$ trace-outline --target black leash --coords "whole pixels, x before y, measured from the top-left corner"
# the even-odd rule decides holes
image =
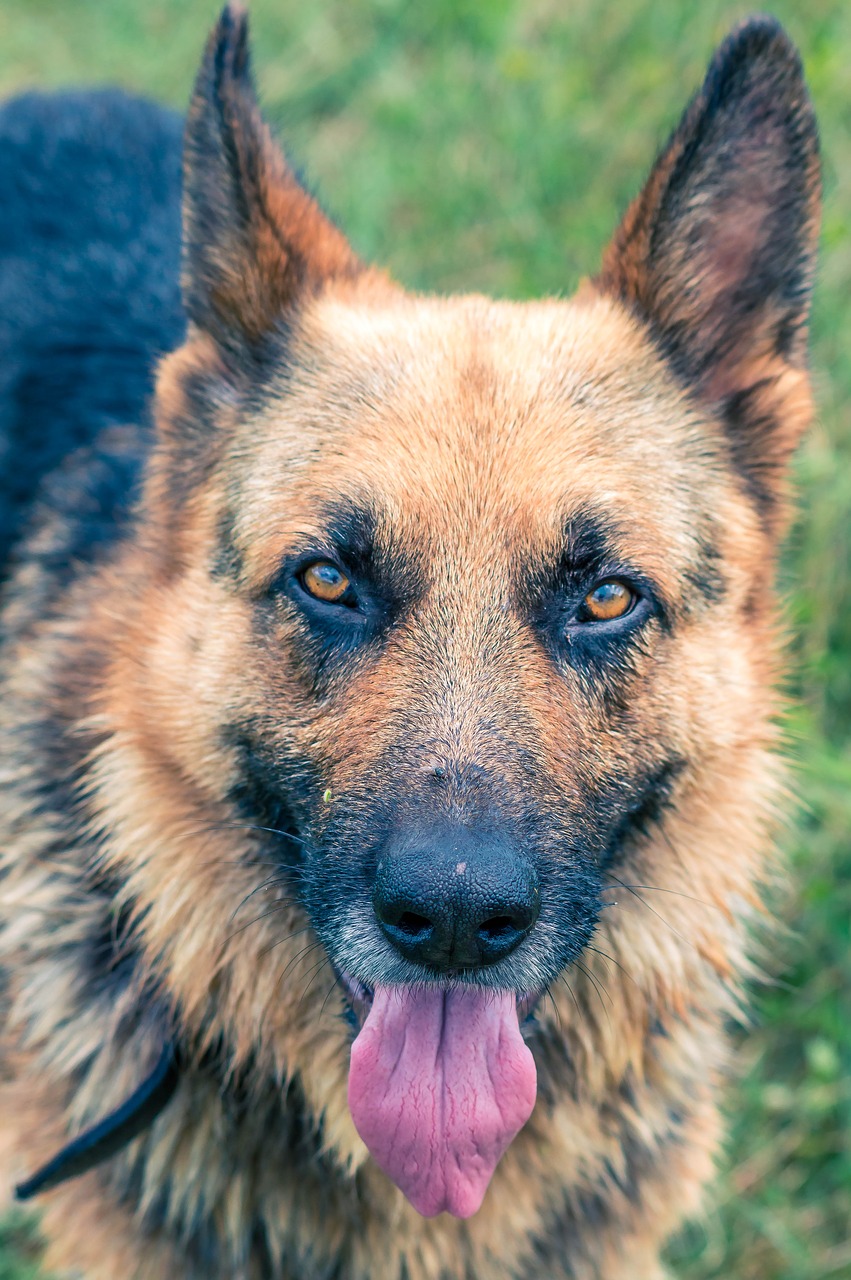
[[[65,1146],[30,1178],[16,1187],[15,1194],[18,1201],[24,1201],[65,1181],[81,1175],[114,1155],[151,1125],[172,1098],[179,1076],[173,1044],[168,1044],[153,1070],[126,1101],[114,1111]]]

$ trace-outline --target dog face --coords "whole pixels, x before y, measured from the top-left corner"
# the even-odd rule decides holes
[[[194,671],[207,688],[221,682],[220,617],[239,611],[228,662],[242,671],[243,708],[216,726],[222,740],[233,745],[245,792],[263,792],[249,817],[281,826],[276,804],[286,797],[286,825],[299,838],[298,878],[305,905],[337,968],[366,987],[446,976],[524,993],[541,992],[586,945],[600,909],[603,875],[708,755],[721,755],[735,674],[716,642],[718,626],[734,628],[753,584],[746,557],[759,559],[762,535],[726,469],[717,433],[690,408],[648,343],[606,299],[518,308],[477,301],[409,303],[397,296],[372,298],[370,288],[316,301],[288,342],[295,373],[281,375],[253,423],[239,424],[226,466],[230,492],[210,515],[227,540],[207,555],[226,570],[213,580]],[[430,919],[447,898],[460,919],[420,924]],[[481,897],[478,938],[461,917]],[[640,372],[622,368],[626,349]]]
[[[804,338],[818,196],[817,140],[796,57],[777,26],[759,20],[730,37],[615,238],[600,275],[571,301],[528,304],[412,297],[364,265],[292,176],[260,121],[250,87],[244,20],[227,11],[211,40],[190,111],[187,139],[185,293],[191,324],[187,345],[163,363],[158,390],[159,438],[142,503],[146,541],[134,575],[133,662],[117,663],[111,695],[160,814],[172,814],[172,830],[245,826],[244,857],[215,865],[168,839],[131,865],[131,886],[149,947],[187,1018],[217,1002],[248,1054],[267,1038],[289,1065],[295,1010],[279,983],[284,955],[303,1001],[311,970],[330,962],[354,1025],[369,1024],[380,993],[395,992],[409,1027],[424,1024],[429,991],[462,990],[471,1024],[484,1027],[488,999],[506,1036],[603,931],[611,948],[625,947],[603,915],[617,883],[678,883],[729,915],[754,876],[769,783],[766,687],[773,675],[771,568],[783,517],[785,465],[809,413]],[[377,1137],[366,1143],[423,1212],[471,1212],[477,1195],[411,1185]],[[277,897],[270,917],[234,936],[233,906],[271,884]],[[701,920],[691,940],[721,971],[727,962],[716,921]],[[362,1079],[381,1069],[394,1015],[385,1003]],[[636,957],[640,981],[665,967],[650,947]],[[705,850],[728,846],[741,855],[710,866]],[[463,1048],[473,1032],[451,1031]]]

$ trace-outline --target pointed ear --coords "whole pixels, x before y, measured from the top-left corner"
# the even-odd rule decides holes
[[[806,370],[807,328],[820,207],[820,173],[816,125],[797,52],[777,22],[760,16],[736,28],[715,53],[705,81],[655,164],[645,188],[629,209],[605,257],[597,286],[621,299],[647,321],[659,346],[687,386],[726,420],[733,455],[766,519],[783,490],[785,466],[811,411]]]
[[[260,115],[251,76],[247,16],[240,6],[230,4],[224,10],[209,39],[188,112],[184,159],[184,233],[183,294],[188,317],[216,340],[225,357],[261,347],[264,339],[305,291],[315,291],[330,279],[355,275],[361,267],[347,241],[293,175]]]

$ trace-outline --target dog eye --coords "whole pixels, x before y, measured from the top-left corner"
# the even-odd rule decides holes
[[[325,603],[342,605],[353,607],[356,603],[356,597],[350,580],[347,575],[332,562],[321,560],[308,565],[300,575],[301,585],[310,596]]]
[[[580,613],[580,620],[587,622],[599,622],[615,620],[624,616],[632,610],[638,598],[637,594],[625,583],[617,579],[608,579],[599,583],[584,597]]]

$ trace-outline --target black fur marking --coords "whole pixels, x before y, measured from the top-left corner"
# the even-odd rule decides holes
[[[760,516],[765,520],[769,520],[775,506],[778,467],[776,458],[764,460],[753,448],[753,437],[769,440],[776,425],[770,416],[755,414],[752,402],[762,389],[762,383],[729,396],[721,407],[721,416],[727,428],[731,457],[744,483],[745,489]]]
[[[178,1082],[179,1074],[173,1045],[168,1043],[154,1069],[125,1102],[105,1118],[68,1144],[30,1178],[16,1187],[15,1194],[18,1201],[25,1201],[70,1179],[80,1176],[114,1155],[151,1125],[172,1098]]]
[[[421,562],[394,539],[391,522],[377,506],[346,501],[328,507],[319,515],[318,524],[325,529],[324,546],[307,541],[301,549],[294,549],[281,575],[285,579],[300,563],[323,556],[340,561],[364,596],[365,604],[376,616],[397,618],[409,609],[424,592],[427,586]]]
[[[624,541],[624,532],[592,511],[585,511],[573,515],[565,526],[563,552],[555,562],[541,561],[528,567],[518,593],[523,607],[530,612],[539,625],[545,625],[555,615],[562,620],[598,581],[611,577],[623,579],[645,593],[661,621],[666,622],[670,606],[659,598],[659,590],[638,567],[625,560],[618,548]]]
[[[372,898],[377,867],[398,838],[409,839],[441,822],[462,824],[484,840],[496,839],[517,850],[534,866],[540,882],[542,907],[539,924],[515,951],[486,968],[465,971],[461,978],[476,985],[530,992],[552,982],[580,953],[593,934],[601,904],[602,875],[599,863],[607,830],[598,820],[596,796],[575,804],[549,789],[541,771],[500,735],[501,769],[494,773],[475,767],[475,762],[455,760],[446,765],[450,780],[442,796],[435,797],[430,771],[418,767],[421,749],[415,725],[400,729],[400,743],[376,762],[369,779],[335,800],[308,856],[303,883],[304,904],[334,964],[368,986],[418,983],[432,975],[426,967],[401,955],[382,936],[373,915]],[[457,786],[452,777],[456,772],[463,781]],[[359,920],[357,931],[350,928],[353,918]]]
[[[298,662],[306,684],[313,696],[323,696],[348,679],[356,668],[352,661],[368,662],[379,653],[389,630],[403,620],[426,590],[427,582],[419,559],[399,543],[381,509],[345,502],[320,512],[318,522],[324,533],[293,547],[258,606],[258,624],[268,632],[278,626],[282,612],[291,625],[287,642]],[[302,585],[301,576],[308,565],[319,558],[337,562],[350,577],[356,602],[352,607],[330,605],[313,599]],[[299,629],[293,634],[292,622]]]
[[[219,520],[216,546],[210,568],[211,576],[215,579],[222,580],[235,586],[241,581],[243,573],[243,559],[235,541],[234,516],[232,510],[228,509],[223,512]]]
[[[548,1026],[532,1018],[528,1035],[529,1042],[534,1052],[537,1071],[538,1104],[554,1109],[565,1096],[575,1096],[578,1086],[578,1075],[568,1039],[562,1033],[561,1028]],[[564,981],[569,984],[570,976],[568,971]]]
[[[567,665],[591,677],[599,694],[617,697],[617,676],[630,674],[632,652],[641,641],[646,625],[653,619],[665,633],[671,629],[674,607],[662,599],[659,589],[640,568],[629,563],[616,549],[623,540],[622,532],[590,510],[572,516],[564,531],[564,550],[556,561],[542,559],[528,566],[517,590],[519,608],[530,618],[547,652],[558,667]],[[581,605],[585,596],[601,579],[618,578],[633,589],[637,600],[630,612],[621,618],[603,623],[583,622]]]
[[[236,765],[236,779],[230,789],[228,798],[250,827],[267,836],[268,861],[273,865],[283,865],[295,874],[295,881],[303,860],[304,842],[300,836],[297,812],[302,814],[319,793],[319,782],[305,765],[293,759],[285,759],[266,748],[250,725],[230,726],[224,733],[224,740],[234,753]]]
[[[587,1242],[608,1232],[621,1215],[620,1196],[612,1195],[615,1189],[637,1206],[641,1206],[644,1183],[658,1171],[667,1150],[682,1139],[678,1125],[660,1136],[649,1146],[627,1126],[622,1124],[618,1137],[623,1163],[622,1171],[616,1170],[610,1160],[605,1162],[604,1170],[594,1186],[568,1189],[559,1210],[549,1216],[544,1230],[531,1241],[534,1266],[528,1273],[571,1279],[576,1274],[573,1260],[582,1264],[594,1261],[593,1253],[588,1251]],[[583,1265],[582,1274],[587,1274],[587,1267]]]
[[[699,552],[695,563],[686,570],[685,578],[705,605],[717,604],[723,597],[726,589],[726,583],[720,567],[722,559],[717,547],[708,537],[702,537],[699,541]],[[691,602],[688,602],[688,612],[694,612]]]
[[[686,768],[686,760],[676,758],[668,761],[639,778],[630,781],[625,798],[622,790],[618,789],[611,803],[622,810],[621,815],[610,830],[606,850],[602,861],[604,867],[610,867],[617,864],[634,841],[648,834],[650,828],[659,822],[665,810],[671,803],[676,782]]]
[[[323,514],[322,522],[326,527],[330,541],[354,573],[366,576],[375,573],[378,550],[378,533],[380,517],[374,506],[345,502],[327,508]]]
[[[130,439],[118,439],[108,428],[92,447],[78,449],[44,480],[36,502],[21,527],[22,540],[10,551],[9,566],[14,567],[23,561],[43,571],[39,578],[49,596],[42,606],[42,617],[57,602],[57,584],[64,585],[75,575],[107,557],[132,527],[132,517],[139,491],[140,473],[149,438],[148,429],[142,426]],[[31,542],[25,538],[31,529],[38,534]]]
[[[222,274],[221,264],[236,259],[249,246],[251,214],[247,193],[255,185],[243,181],[242,167],[233,136],[233,125],[248,127],[249,138],[255,129],[249,118],[255,99],[247,40],[247,21],[238,22],[228,8],[224,9],[199,71],[185,136],[186,226],[183,249],[183,288],[186,311],[195,323],[214,335],[228,358],[238,366],[245,355],[244,333],[239,332],[237,319],[215,301]],[[229,118],[236,107],[242,107],[238,121]],[[224,93],[229,92],[233,100],[230,112]]]
[[[86,987],[93,997],[114,999],[118,992],[128,987],[135,976],[138,962],[138,952],[135,936],[137,922],[134,918],[135,904],[123,903],[117,915],[110,905],[106,907],[100,927],[87,946]]]
[[[325,1202],[333,1201],[347,1215],[357,1215],[357,1194],[350,1178],[324,1151],[323,1123],[310,1113],[298,1075],[285,1083],[258,1074],[256,1063],[250,1060],[235,1074],[223,1043],[218,1044],[184,1077],[190,1090],[203,1079],[208,1087],[212,1081],[215,1096],[209,1105],[222,1112],[218,1124],[223,1136],[219,1152],[225,1186],[244,1169],[248,1142],[257,1154],[255,1158],[282,1164],[282,1195],[289,1177],[311,1188],[311,1194]],[[249,1270],[258,1276],[305,1275],[318,1278],[337,1276],[338,1261],[322,1265],[311,1256],[301,1257],[294,1242],[288,1242],[283,1258],[273,1250],[263,1217],[258,1217],[245,1240],[226,1240],[219,1211],[202,1204],[175,1203],[174,1188],[167,1179],[152,1200],[145,1179],[144,1151],[128,1168],[117,1168],[111,1188],[134,1215],[145,1203],[141,1219],[145,1231],[153,1235],[178,1233],[191,1274],[205,1275],[226,1264],[237,1275]]]
[[[523,606],[533,611],[544,608],[551,597],[584,594],[595,581],[611,574],[613,565],[618,559],[616,550],[619,530],[603,517],[593,511],[582,511],[572,515],[565,525],[563,536],[563,550],[555,561],[547,557],[526,566],[518,590]]]

